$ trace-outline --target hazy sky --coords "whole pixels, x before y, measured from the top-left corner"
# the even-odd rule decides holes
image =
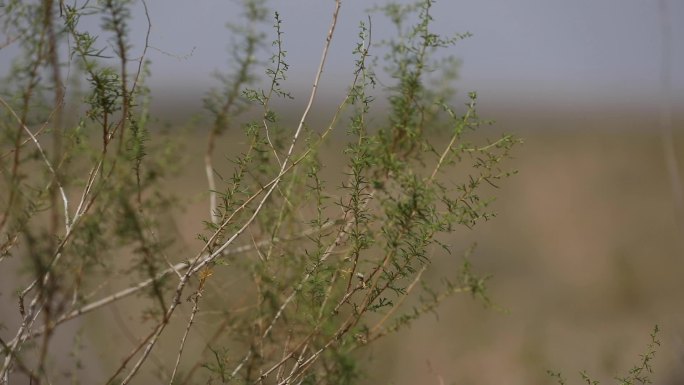
[[[486,97],[506,97],[514,95],[531,101],[550,98],[561,103],[567,101],[592,103],[609,97],[628,102],[647,103],[658,95],[661,58],[661,27],[658,0],[480,0],[474,1],[440,0],[435,5],[435,28],[439,33],[471,32],[474,36],[453,47],[453,53],[463,60],[460,87],[465,90],[476,89]],[[224,26],[226,20],[236,20],[238,8],[232,0],[149,0],[153,22],[152,45],[178,55],[192,54],[185,59],[175,59],[154,51],[150,53],[156,69],[155,81],[166,84],[203,85],[212,82],[206,74],[221,67],[227,56],[225,47],[230,36]],[[269,3],[282,14],[288,60],[292,68],[292,80],[310,82],[316,67],[333,6],[331,0],[274,0]],[[333,44],[333,52],[326,75],[328,79],[349,79],[352,65],[350,52],[356,39],[358,22],[365,19],[366,9],[382,1],[345,0],[342,4],[339,26]],[[684,99],[684,44],[680,37],[684,37],[684,0],[669,0],[669,17],[672,27],[672,53],[673,91],[679,99]],[[387,34],[387,24],[381,21],[380,15],[374,15],[373,23],[378,35]]]
[[[661,27],[658,0],[482,0],[472,1],[442,0],[435,3],[435,28],[439,33],[470,32],[475,36],[457,44],[451,52],[463,61],[459,86],[462,90],[478,90],[483,97],[504,102],[514,95],[516,101],[553,101],[557,103],[589,104],[611,100],[616,103],[652,103],[658,94],[661,59]],[[152,22],[151,45],[160,51],[150,49],[148,56],[153,62],[152,86],[172,90],[205,89],[213,83],[210,72],[225,67],[230,34],[225,27],[226,21],[239,19],[239,8],[234,0],[148,0]],[[316,68],[334,4],[332,0],[271,0],[270,5],[282,15],[288,61],[291,66],[290,81],[310,83]],[[322,93],[334,89],[332,82],[348,82],[353,68],[351,51],[356,40],[358,22],[366,19],[365,10],[381,1],[343,0],[341,13]],[[672,89],[677,100],[684,99],[684,0],[668,0],[670,21],[672,25]],[[145,31],[144,16],[140,10],[136,10],[132,40],[137,50],[141,49]],[[373,23],[376,35],[388,35],[387,25],[375,14]],[[1,50],[0,69],[5,68],[10,50]]]

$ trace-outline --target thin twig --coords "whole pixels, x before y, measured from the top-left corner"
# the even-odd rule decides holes
[[[178,369],[185,344],[191,328],[194,323],[194,319],[199,309],[199,300],[202,296],[205,282],[207,278],[211,276],[211,271],[208,270],[201,276],[197,290],[192,297],[193,307],[184,333],[182,338],[177,356],[176,362],[173,369],[171,377],[169,381],[169,385],[173,384]]]
[[[450,141],[442,153],[439,160],[430,177],[428,181],[432,182],[445,160],[447,156],[452,150],[453,146],[455,142],[459,137],[458,127],[456,127],[456,131],[453,135]],[[466,125],[469,119],[474,107],[474,101],[470,100],[467,111],[464,117],[460,120],[460,124]],[[455,118],[455,114],[451,109],[447,108],[448,114],[453,118]]]
[[[23,128],[24,130],[29,136],[36,146],[50,172],[53,176],[61,195],[63,203],[65,219],[65,226],[68,232],[70,224],[68,205],[68,199],[55,170],[53,167],[51,162],[48,158],[38,140],[31,131],[21,120],[12,107],[0,96],[0,102],[11,114]]]
[[[169,274],[175,272],[184,272],[190,265],[190,261],[185,261],[176,264],[157,274],[154,278],[150,278],[98,300],[82,306],[62,316],[53,322],[55,326],[83,315],[91,312],[109,304],[130,296],[142,290],[165,277]],[[224,257],[244,253],[252,250],[257,247],[263,247],[270,244],[271,240],[265,240],[256,243],[242,246],[232,249],[226,250],[222,256]],[[273,242],[285,242],[294,240],[309,236],[316,232],[332,227],[336,222],[326,222],[321,229],[316,228],[303,232],[295,237],[282,239],[278,238],[274,239]],[[45,331],[44,326],[31,334],[30,339],[40,335]]]
[[[423,274],[427,268],[427,265],[423,265],[419,272],[411,283],[406,289],[403,293],[401,298],[397,302],[370,330],[368,334],[373,333],[381,327],[398,308],[402,305],[405,300],[409,295],[415,286],[420,280]]]

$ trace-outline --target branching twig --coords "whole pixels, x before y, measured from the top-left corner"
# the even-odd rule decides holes
[[[199,309],[199,300],[203,293],[204,285],[206,281],[212,274],[210,270],[206,270],[201,276],[199,282],[198,287],[195,293],[191,298],[191,300],[193,303],[193,308],[190,316],[184,333],[181,341],[175,365],[174,366],[171,377],[169,381],[169,385],[173,384],[180,362],[182,354],[190,329],[193,325],[195,316]]]
[[[54,321],[55,326],[83,315],[108,305],[119,300],[130,296],[165,278],[168,274],[176,272],[185,272],[190,265],[190,261],[185,261],[173,265],[169,268],[158,273],[154,278],[150,278],[98,300],[82,306],[65,314]],[[335,223],[333,221],[325,223],[322,229],[313,229],[304,232],[292,238],[282,239],[277,238],[272,241],[268,240],[261,241],[256,243],[242,246],[227,250],[221,255],[224,257],[240,254],[251,251],[258,247],[263,247],[268,245],[273,242],[277,243],[295,240],[312,235],[316,232],[332,227]],[[32,333],[30,338],[33,338],[44,333],[44,328],[40,328]]]
[[[0,96],[0,102],[11,114],[23,128],[24,130],[29,136],[36,146],[48,169],[53,176],[62,197],[65,220],[65,226],[68,232],[70,225],[70,218],[68,206],[68,199],[52,163],[48,158],[40,143],[28,127],[24,124],[16,113],[8,103]]]

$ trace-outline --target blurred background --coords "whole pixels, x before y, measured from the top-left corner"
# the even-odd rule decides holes
[[[661,343],[655,363],[655,384],[684,384],[684,216],[680,202],[684,145],[684,1],[629,0],[521,1],[487,0],[473,2],[442,0],[435,4],[435,30],[442,34],[470,32],[474,35],[456,45],[452,53],[462,61],[457,84],[460,99],[469,91],[478,91],[480,116],[496,120],[490,135],[505,131],[525,139],[509,165],[520,173],[502,184],[495,207],[499,217],[474,229],[455,234],[454,249],[463,250],[477,242],[473,260],[478,272],[492,274],[490,295],[497,306],[489,309],[468,298],[457,297],[443,304],[438,316],[426,317],[398,336],[388,338],[362,353],[368,362],[366,384],[525,384],[552,383],[545,370],[561,370],[577,384],[577,371],[585,369],[597,379],[610,382],[615,375],[625,374],[645,351],[654,324],[661,326]],[[236,2],[167,0],[148,3],[152,25],[148,55],[152,62],[150,83],[155,113],[167,127],[181,127],[202,112],[202,97],[216,82],[211,72],[226,69],[230,36],[224,23],[240,19]],[[296,98],[292,110],[304,104],[316,68],[333,6],[332,0],[271,1],[282,17],[287,60],[291,67],[286,84]],[[366,10],[378,2],[351,0],[343,2],[338,26],[315,110],[324,113],[341,101],[351,78],[358,22],[367,20]],[[133,21],[133,41],[144,41],[146,22],[141,6]],[[201,177],[201,163],[197,156],[178,186]],[[0,51],[0,73],[6,73],[14,47]],[[372,26],[379,34],[390,35],[389,25],[376,16]],[[434,271],[454,269],[459,261],[437,261]],[[204,136],[189,142],[189,152],[201,153]],[[190,212],[179,221],[198,220]],[[133,43],[140,54],[142,45]]]

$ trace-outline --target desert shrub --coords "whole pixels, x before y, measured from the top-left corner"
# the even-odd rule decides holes
[[[423,0],[411,5],[390,4],[373,10],[374,17],[387,17],[396,28],[393,36],[375,39],[370,19],[360,21],[347,93],[325,125],[311,124],[312,110],[342,3],[334,2],[329,31],[321,37],[322,55],[305,108],[293,123],[283,113],[292,97],[287,81],[289,66],[283,31],[288,24],[259,0],[243,1],[243,24],[231,24],[232,41],[230,68],[216,76],[217,86],[205,98],[207,129],[196,129],[206,135],[203,228],[197,235],[198,244],[182,243],[170,228],[170,222],[189,200],[167,184],[181,168],[182,134],[152,126],[146,38],[132,35],[129,25],[133,6],[141,7],[150,19],[145,3],[123,0],[72,2],[6,0],[1,2],[7,45],[17,47],[13,67],[3,81],[0,150],[3,184],[0,205],[0,265],[21,267],[15,291],[16,308],[2,310],[19,318],[2,331],[0,384],[27,377],[34,383],[53,383],[59,375],[78,379],[78,371],[51,368],[50,347],[63,325],[126,301],[136,304],[121,308],[137,324],[130,353],[112,359],[103,382],[128,384],[139,376],[165,383],[209,383],[347,384],[359,377],[355,352],[380,338],[400,330],[456,293],[486,300],[486,279],[474,273],[461,245],[450,245],[445,235],[473,227],[490,218],[493,187],[512,172],[500,166],[518,140],[507,134],[491,140],[472,134],[487,125],[476,113],[477,94],[471,92],[465,105],[454,104],[453,82],[457,62],[442,52],[468,35],[440,36],[431,29],[433,0]],[[461,269],[442,279],[441,286],[430,286],[421,278],[434,259],[462,258]],[[81,327],[106,334],[117,320],[104,316],[98,324],[85,320]],[[237,152],[223,150],[220,138],[228,133],[245,145]],[[343,170],[331,170],[324,161],[330,151],[345,159]],[[83,26],[85,20],[101,20],[97,34]],[[175,348],[159,353],[161,344]],[[374,109],[378,98],[384,107]]]
[[[641,354],[638,363],[631,367],[625,375],[615,376],[615,379],[619,385],[643,385],[652,383],[651,377],[653,373],[653,369],[652,365],[655,358],[657,348],[661,345],[658,335],[660,328],[656,325],[650,335],[650,340],[645,353]],[[579,372],[579,376],[583,382],[589,385],[599,385],[601,382],[595,379],[585,370]],[[549,370],[546,372],[560,385],[566,385],[567,381],[563,376],[561,372]]]

